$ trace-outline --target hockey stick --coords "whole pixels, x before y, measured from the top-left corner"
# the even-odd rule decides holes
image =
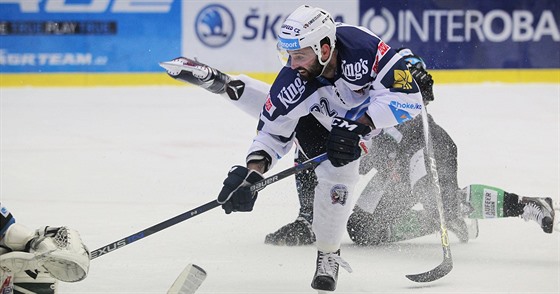
[[[203,213],[219,206],[217,200],[214,200],[162,222],[119,240],[92,251],[90,257],[92,260],[134,242],[186,220],[192,217]],[[249,187],[251,191],[259,191],[263,189],[267,186],[301,171],[304,170],[315,167],[328,158],[326,154],[322,154],[318,156],[284,170],[276,174],[259,181]]]
[[[199,287],[206,278],[207,274],[202,268],[196,265],[192,264],[188,264],[185,268],[177,278],[171,287],[166,294],[194,294]]]
[[[446,223],[444,215],[443,200],[439,180],[431,135],[429,130],[427,113],[425,104],[422,108],[422,121],[424,132],[424,137],[426,144],[426,149],[429,162],[429,168],[432,178],[432,183],[435,189],[435,193],[436,203],[440,221],[440,231],[441,243],[443,251],[443,259],[442,263],[433,269],[423,273],[417,274],[406,275],[407,278],[415,282],[430,282],[441,278],[448,274],[453,269],[453,264]]]

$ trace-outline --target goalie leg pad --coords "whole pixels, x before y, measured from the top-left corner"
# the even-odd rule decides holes
[[[22,272],[26,270],[34,270],[38,267],[37,262],[33,253],[30,253],[18,251],[13,251],[15,252],[11,252],[4,254],[0,255],[0,270],[7,272],[13,273],[17,273]]]
[[[76,230],[65,227],[47,227],[37,230],[36,237],[31,246],[32,250],[36,255],[38,260],[38,264],[44,268],[50,273],[52,277],[65,282],[75,282],[83,280],[87,275],[90,263],[90,254],[87,248],[83,243],[79,234]]]
[[[0,270],[0,293],[5,293],[9,294],[13,293],[13,277],[12,273],[3,271],[4,270]]]
[[[5,245],[9,248],[15,251],[26,251],[29,242],[33,239],[35,235],[34,231],[18,223],[14,223],[8,228],[6,232],[3,240]]]
[[[57,280],[47,273],[43,272],[33,272],[32,274],[24,272],[19,273],[14,275],[13,286],[14,294],[24,293],[49,294],[54,294],[58,293],[57,287],[58,285]]]

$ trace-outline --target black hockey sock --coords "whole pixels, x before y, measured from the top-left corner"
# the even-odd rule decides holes
[[[305,170],[295,175],[296,187],[300,204],[300,209],[299,216],[304,218],[310,223],[312,223],[313,217],[313,209],[314,191],[317,184],[317,179],[314,170]],[[296,163],[302,163],[306,159],[300,154],[296,160]]]

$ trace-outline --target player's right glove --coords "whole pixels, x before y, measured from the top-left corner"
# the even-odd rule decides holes
[[[433,86],[434,82],[431,75],[424,69],[419,67],[411,67],[409,70],[414,79],[417,83],[419,87],[425,104],[430,101],[434,101]]]
[[[247,212],[252,210],[257,198],[257,192],[251,192],[249,186],[265,178],[260,173],[254,170],[250,170],[242,166],[236,165],[231,168],[226,179],[224,180],[222,189],[218,197],[217,202],[222,205],[222,207],[226,214],[230,214],[232,212],[240,211]]]
[[[356,122],[339,118],[333,118],[332,129],[328,136],[326,146],[327,152],[327,156],[333,166],[340,167],[345,165],[360,158],[362,150],[359,145],[361,137],[359,136],[364,136],[371,132],[371,128],[363,124]]]

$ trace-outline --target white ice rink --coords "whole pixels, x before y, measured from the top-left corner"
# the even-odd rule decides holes
[[[79,230],[86,244],[93,250],[205,203],[215,198],[230,167],[243,162],[257,122],[224,100],[197,88],[180,85],[176,87],[54,88],[0,88],[1,112],[1,202],[9,208],[19,222],[33,228],[45,225],[67,225]],[[165,293],[186,264],[195,263],[208,271],[208,277],[197,293],[316,293],[310,287],[316,256],[315,247],[276,247],[263,244],[265,235],[294,220],[299,206],[292,177],[262,190],[253,213],[226,215],[220,209],[215,209],[93,260],[87,280],[74,284],[60,283],[60,293]],[[528,196],[549,196],[558,202],[560,188],[559,164],[560,86],[556,84],[478,84],[474,85],[436,85],[436,100],[428,108],[436,121],[450,133],[459,147],[459,184],[483,183]],[[451,246],[455,267],[447,277],[429,284],[416,284],[404,276],[434,268],[442,259],[440,243],[436,235],[386,246],[362,248],[354,246],[348,237],[343,241],[342,254],[355,270],[351,275],[341,270],[337,293],[560,293],[560,233],[544,234],[534,222],[527,223],[517,218],[480,221],[480,237],[463,245],[452,235]],[[291,154],[272,170],[270,174],[291,166]]]

